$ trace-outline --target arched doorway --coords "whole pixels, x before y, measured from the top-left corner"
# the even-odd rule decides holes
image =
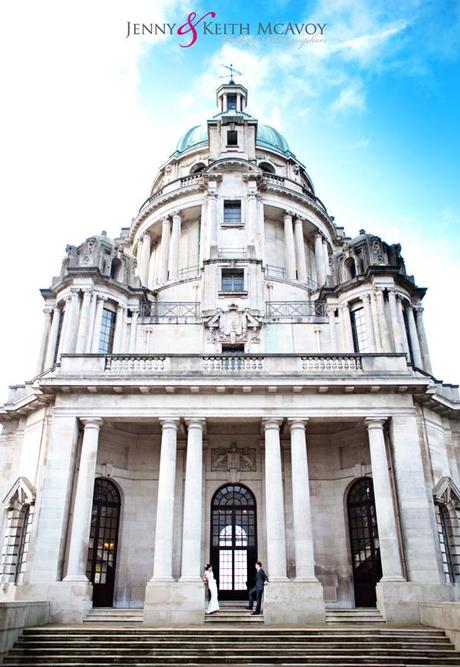
[[[93,585],[93,607],[109,607],[113,605],[114,584],[118,541],[118,534],[120,510],[120,495],[116,487],[110,480],[98,477],[95,481],[86,575]]]
[[[382,571],[376,514],[372,479],[368,476],[355,481],[348,492],[347,502],[348,518],[355,598],[355,607],[376,607],[376,585],[382,576]]]
[[[210,559],[218,585],[220,599],[224,600],[247,599],[248,586],[252,586],[255,578],[255,564],[257,556],[257,540],[256,503],[254,495],[247,487],[239,484],[223,486],[214,494],[211,505],[211,552]]]

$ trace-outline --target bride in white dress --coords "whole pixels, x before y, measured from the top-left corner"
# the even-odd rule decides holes
[[[205,566],[205,571],[203,577],[203,581],[208,584],[208,588],[211,594],[211,598],[208,603],[205,610],[205,614],[210,614],[219,610],[218,593],[216,579],[215,581],[211,563]]]

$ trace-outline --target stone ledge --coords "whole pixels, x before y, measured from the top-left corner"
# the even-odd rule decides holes
[[[6,652],[13,646],[17,639],[22,633],[25,627],[43,625],[47,623],[49,619],[49,602],[45,601],[10,601],[8,602],[0,602],[0,656]]]

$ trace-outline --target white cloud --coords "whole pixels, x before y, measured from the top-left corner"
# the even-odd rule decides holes
[[[332,104],[332,109],[334,112],[363,111],[365,107],[365,97],[364,88],[362,82],[357,80],[350,83],[344,88],[341,91],[338,97]]]

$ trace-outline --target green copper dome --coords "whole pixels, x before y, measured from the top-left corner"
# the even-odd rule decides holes
[[[285,154],[291,154],[288,144],[282,135],[275,129],[267,125],[259,124],[257,131],[257,137],[256,144],[265,147],[277,150]],[[189,129],[180,139],[176,147],[176,152],[181,153],[192,148],[207,144],[208,140],[207,126],[203,125],[198,125]]]

